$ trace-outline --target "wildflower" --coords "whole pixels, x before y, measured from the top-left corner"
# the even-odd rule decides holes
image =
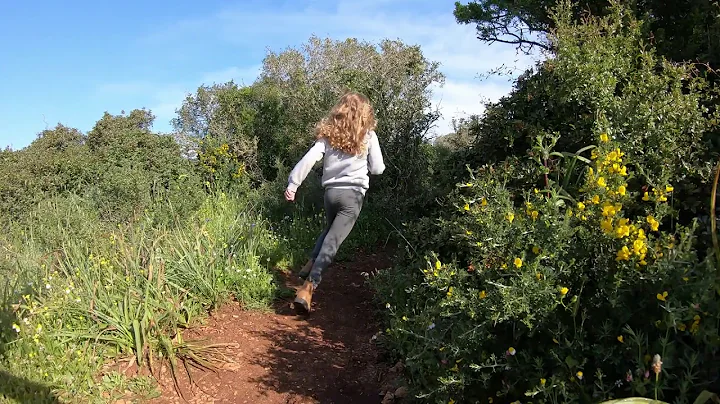
[[[521,268],[523,263],[521,258],[517,257],[516,257],[513,262],[514,264],[517,268]]]
[[[647,247],[644,241],[645,240],[638,239],[633,242],[633,252],[637,255],[643,258],[647,252]]]
[[[617,339],[620,343],[624,343],[624,337],[621,335],[617,337]]]
[[[593,204],[597,204],[596,205],[600,203],[600,199],[599,195],[594,195],[591,200]]]
[[[640,240],[645,240],[646,238],[646,237],[645,233],[643,229],[638,229],[637,232],[637,239]]]
[[[631,372],[629,369],[626,374],[626,380],[627,382],[631,382],[633,381],[633,377]]]
[[[390,303],[386,303],[386,309],[390,309],[391,307]]]
[[[585,208],[585,204],[582,202],[578,202],[577,204],[577,208],[581,211],[583,211]]]
[[[502,269],[507,269],[507,264],[505,263],[504,262],[501,266]]]
[[[514,218],[515,217],[513,213],[511,212],[506,215],[506,219],[511,223],[513,222]]]
[[[660,355],[656,354],[653,358],[653,362],[652,366],[653,372],[657,375],[655,376],[659,375],[662,369],[662,363]]]
[[[541,280],[543,276],[542,273],[538,272],[537,271],[536,276],[537,280]]]
[[[622,176],[627,176],[627,167],[623,165],[623,166],[620,167],[619,174]]]
[[[447,297],[452,297],[453,293],[453,288],[452,286],[450,287],[449,288],[447,293]]]
[[[541,378],[540,381],[541,386],[545,386],[546,382],[546,379],[545,378]]]
[[[428,327],[428,328],[426,329],[431,330],[435,328],[435,323],[431,323]]]
[[[672,193],[674,190],[674,188],[670,185],[666,185],[665,191],[668,193]]]
[[[442,265],[440,261],[438,260],[436,260],[435,264],[435,268],[438,270],[440,270]]]
[[[679,325],[678,323],[677,329],[681,331],[685,331],[686,329],[686,325],[684,323],[680,323]]]
[[[600,225],[601,229],[607,234],[607,233],[611,233],[613,230],[612,218],[607,218],[602,220],[601,219]]]
[[[563,296],[567,295],[567,294],[569,291],[570,290],[566,287],[561,287],[559,293]]]
[[[626,195],[626,186],[624,185],[620,185],[617,190],[617,193],[622,196]]]
[[[536,220],[539,214],[540,213],[536,210],[534,210],[530,212],[530,216],[531,216],[533,220]]]
[[[659,300],[665,302],[667,297],[668,297],[668,292],[666,291],[665,290],[662,294],[660,293],[657,294],[656,297]]]
[[[606,133],[602,133],[600,136],[600,140],[603,142],[608,142],[609,140],[609,138],[607,134]]]
[[[449,404],[455,404],[455,401],[451,398],[448,403]]]
[[[646,219],[651,228],[652,231],[658,231],[659,223],[652,215],[648,215]]]
[[[621,238],[626,237],[630,235],[630,226],[629,226],[625,224],[618,224],[618,226],[615,230],[615,235],[617,238]],[[623,218],[619,220],[622,222]]]
[[[487,206],[487,201],[485,197],[484,196],[481,200],[481,206]]]
[[[19,325],[15,323],[12,324],[12,328],[16,333],[20,333],[21,330]]]
[[[405,316],[403,316],[402,319],[403,321],[407,321],[409,319]]]
[[[667,197],[665,195],[661,195],[658,197],[658,201],[660,202],[664,202],[667,201]]]
[[[507,352],[506,353],[511,356],[513,356],[517,353],[516,352],[515,348],[511,347],[507,350]]]
[[[649,201],[650,199],[649,194],[646,190],[646,192],[644,192],[642,200],[645,201]]]
[[[629,260],[630,256],[630,252],[627,246],[623,246],[617,253],[616,258],[616,260],[621,261],[621,260],[625,261]]]
[[[532,250],[534,254],[539,254],[540,252],[540,248],[536,246],[534,246],[533,245]]]
[[[479,298],[481,299],[485,299],[487,296],[487,294],[485,290],[484,290],[480,292],[479,293]]]
[[[582,371],[578,371],[576,374],[576,377],[580,380],[584,379],[583,378],[583,373]]]
[[[605,180],[604,177],[599,177],[597,181],[598,186],[605,188],[606,186],[607,185]]]
[[[596,150],[594,148],[591,152],[591,159],[593,160],[597,159],[598,155]]]
[[[467,202],[464,206],[464,210],[467,211],[471,210],[470,209],[469,203],[468,205]]]

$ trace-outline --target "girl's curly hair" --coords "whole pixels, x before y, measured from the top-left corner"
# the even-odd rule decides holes
[[[373,109],[368,98],[361,94],[354,92],[348,92],[342,96],[326,117],[317,124],[315,130],[317,139],[325,138],[332,147],[350,155],[360,155],[365,153],[367,147],[366,134],[369,130],[374,130],[376,124]]]

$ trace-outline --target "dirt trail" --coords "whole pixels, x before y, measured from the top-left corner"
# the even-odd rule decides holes
[[[314,311],[309,317],[298,317],[290,306],[291,300],[278,302],[273,313],[245,312],[236,305],[227,305],[211,316],[205,326],[190,330],[184,334],[186,340],[203,339],[213,343],[237,344],[226,352],[232,362],[224,365],[218,373],[193,371],[196,384],[192,386],[185,376],[179,381],[188,403],[286,403],[290,404],[311,403],[380,403],[381,377],[387,368],[378,362],[378,354],[371,339],[379,327],[372,314],[371,294],[361,273],[386,268],[389,262],[384,253],[358,255],[354,262],[336,263],[329,268],[314,298]],[[161,396],[152,403],[177,403],[186,402],[176,393],[171,380],[163,376]],[[298,286],[292,275],[288,280],[289,285]]]

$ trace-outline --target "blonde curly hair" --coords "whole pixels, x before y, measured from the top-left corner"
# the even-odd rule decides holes
[[[376,125],[373,109],[368,98],[361,94],[354,92],[348,92],[342,96],[326,117],[318,123],[315,130],[317,140],[325,138],[332,147],[350,155],[360,155],[365,153],[367,147],[366,134],[369,130],[374,130]]]

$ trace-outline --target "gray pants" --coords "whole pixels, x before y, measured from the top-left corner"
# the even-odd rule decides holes
[[[311,255],[314,264],[310,272],[308,279],[317,287],[321,281],[322,272],[326,269],[333,260],[339,248],[353,228],[362,208],[364,196],[361,192],[351,189],[328,188],[325,192],[324,203],[327,223],[326,227],[317,240]]]

